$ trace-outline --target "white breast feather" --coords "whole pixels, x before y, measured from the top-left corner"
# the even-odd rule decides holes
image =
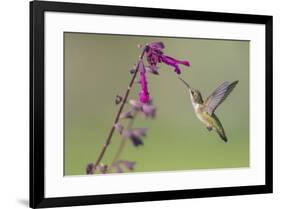
[[[207,126],[211,126],[210,125],[207,120],[204,119],[200,110],[201,107],[202,109],[202,105],[201,105],[197,103],[192,103],[194,110],[198,119]]]

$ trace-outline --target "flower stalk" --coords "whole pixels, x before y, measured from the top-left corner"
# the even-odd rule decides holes
[[[119,158],[125,146],[127,140],[123,137],[120,143],[117,151],[115,155],[111,164],[114,165]],[[134,121],[137,114],[137,112],[135,112],[132,117],[129,121],[127,128],[127,129],[131,129],[133,126]]]
[[[107,138],[105,144],[104,144],[100,153],[94,165],[93,170],[95,170],[100,163],[108,147],[111,142],[112,137],[115,130],[115,124],[117,124],[119,122],[120,116],[122,112],[127,100],[131,89],[134,83],[139,70],[139,61],[138,64],[133,75],[128,87],[124,96],[121,104],[116,116],[113,124],[110,130]],[[144,48],[140,56],[139,60],[142,60],[145,53],[145,48]]]

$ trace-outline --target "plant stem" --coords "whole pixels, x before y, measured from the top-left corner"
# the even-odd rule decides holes
[[[100,153],[94,165],[94,166],[93,170],[97,169],[96,168],[100,163],[108,147],[111,142],[112,137],[115,130],[115,124],[117,124],[120,118],[120,116],[122,112],[127,100],[131,89],[133,85],[139,69],[139,61],[137,65],[137,66],[131,80],[127,89],[124,97],[119,109],[115,118],[114,123],[110,130],[107,138],[105,144],[104,144]],[[139,56],[139,60],[142,60],[145,52],[145,46],[140,57]]]
[[[127,140],[123,138],[122,138],[119,146],[115,156],[113,159],[112,163],[110,164],[112,165],[118,160],[123,150]],[[135,112],[132,119],[131,118],[128,124],[127,129],[131,129],[133,125],[135,118],[137,114],[137,112]]]

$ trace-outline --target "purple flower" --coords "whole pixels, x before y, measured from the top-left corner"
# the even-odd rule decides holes
[[[132,162],[127,160],[119,160],[115,162],[112,166],[116,171],[118,173],[123,173],[123,168],[127,168],[125,169],[132,171],[134,169],[135,163],[136,162]]]
[[[133,145],[137,147],[138,146],[143,145],[142,137],[146,136],[147,130],[148,129],[138,128],[140,129],[124,130],[123,133],[123,137],[126,139],[130,139]]]
[[[134,110],[138,111],[141,110],[142,106],[142,103],[138,101],[134,100],[130,100],[129,102]]]
[[[161,54],[162,50],[166,47],[165,46],[163,42],[152,42],[147,45],[151,48],[150,49],[157,51],[159,51]]]
[[[154,118],[156,114],[156,107],[152,105],[152,100],[151,100],[147,103],[142,103],[138,101],[134,100],[130,100],[129,103],[131,104],[132,108],[131,112],[132,111],[139,111],[143,113],[145,117],[152,118]]]
[[[151,104],[143,104],[142,109],[143,114],[147,117],[154,118],[155,118],[156,112],[156,107]]]
[[[158,68],[155,66],[147,66],[146,65],[145,70],[153,74],[158,75],[159,75]]]
[[[111,166],[116,170],[116,173],[123,173],[123,170],[119,164],[115,163]]]
[[[124,138],[129,138],[131,141],[133,145],[137,147],[138,146],[143,145],[142,139],[138,136],[134,135],[133,133],[128,131],[129,132],[125,132],[124,136],[126,137]]]
[[[157,67],[156,67],[159,62],[161,62],[160,57],[163,53],[164,45],[162,42],[153,42],[149,44],[147,44],[145,49],[147,60],[152,70],[157,70]]]
[[[119,160],[119,163],[123,164],[127,169],[132,171],[133,169],[134,171],[135,162],[133,162],[125,160]]]
[[[119,125],[118,123],[114,125],[115,128],[121,135],[122,133],[124,129],[124,128],[120,123]]]
[[[138,65],[140,74],[140,82],[141,88],[139,94],[139,100],[143,103],[148,103],[150,100],[148,89],[147,81],[146,76],[146,72],[144,64],[142,60],[140,60]]]
[[[132,131],[133,135],[137,136],[138,137],[142,137],[146,136],[147,132],[147,129],[145,128],[139,128],[137,129],[133,129]]]
[[[116,124],[114,125],[117,131],[121,134],[124,139],[128,139],[131,140],[132,144],[135,146],[143,145],[142,138],[142,137],[146,136],[147,131],[148,130],[143,128],[133,129],[126,129],[120,124]]]
[[[150,66],[149,66],[151,70],[154,74],[156,74],[158,73],[157,68],[157,64],[160,63],[164,63],[175,68],[175,72],[178,74],[182,73],[181,72],[179,67],[179,63],[188,67],[190,66],[190,63],[188,61],[184,61],[178,60],[169,56],[165,55],[164,56],[163,50],[165,46],[164,45],[162,42],[153,42],[149,44],[147,44],[145,49],[147,60]]]
[[[182,73],[181,72],[179,67],[179,63],[180,64],[184,65],[188,67],[190,66],[190,63],[187,61],[181,61],[173,58],[169,56],[163,55],[161,55],[160,58],[161,62],[165,63],[166,64],[174,67],[175,69],[174,71],[178,74]]]
[[[93,173],[97,170],[104,174],[107,172],[108,168],[108,167],[109,166],[105,165],[102,164],[95,167],[95,164],[91,163],[89,163],[86,168],[86,172],[89,176],[89,174],[95,174]]]
[[[132,110],[129,110],[131,111],[121,113],[120,118],[122,119],[123,118],[127,118],[131,119],[134,118],[134,115]]]
[[[99,165],[98,168],[101,173],[105,174],[107,171],[108,170],[108,166],[106,165]]]
[[[89,174],[87,175],[92,174],[94,173],[94,167],[95,167],[93,163],[89,163],[86,168],[86,174]]]

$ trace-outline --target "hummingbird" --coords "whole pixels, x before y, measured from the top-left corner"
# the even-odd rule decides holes
[[[227,81],[223,82],[220,86],[216,88],[214,92],[204,101],[200,92],[201,91],[191,88],[190,86],[187,82],[180,77],[178,78],[187,86],[190,96],[193,108],[195,113],[197,117],[206,127],[208,131],[210,131],[214,129],[220,137],[224,142],[227,142],[227,138],[223,127],[218,117],[214,113],[217,108],[227,97],[232,91],[234,89],[238,82],[238,80],[231,83]]]

